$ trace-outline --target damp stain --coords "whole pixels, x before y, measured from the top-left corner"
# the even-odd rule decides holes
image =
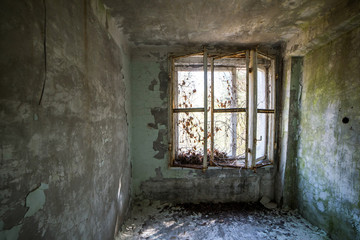
[[[157,82],[156,79],[153,79],[150,84],[148,88],[149,90],[154,91],[154,88],[156,84],[157,86]]]
[[[166,152],[167,154],[168,149],[166,144],[165,143],[167,135],[167,130],[165,129],[161,129],[158,131],[158,135],[157,138],[153,143],[153,149],[158,152],[156,153],[158,154],[154,155],[154,158],[159,159],[164,159]]]
[[[151,115],[153,115],[154,119],[154,123],[148,123],[148,127],[156,129],[158,129],[160,125],[167,126],[167,122],[168,116],[167,117],[168,111],[168,109],[166,108],[154,107],[156,108],[151,108]]]
[[[169,80],[170,80],[169,77],[168,73],[164,70],[162,69],[159,73],[158,77],[160,84],[160,89],[159,87],[160,95],[161,100],[165,100],[168,96],[167,92]]]

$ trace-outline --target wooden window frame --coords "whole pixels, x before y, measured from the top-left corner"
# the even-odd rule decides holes
[[[275,133],[275,114],[276,86],[274,68],[275,59],[261,53],[254,49],[240,51],[233,54],[213,55],[209,54],[206,48],[200,53],[185,55],[176,57],[172,56],[171,61],[170,114],[170,136],[169,149],[170,155],[169,167],[196,168],[205,170],[209,167],[218,167],[219,165],[214,165],[214,114],[222,112],[244,112],[246,115],[246,142],[245,165],[240,168],[253,169],[272,164],[274,155]],[[245,108],[236,108],[214,109],[214,81],[215,61],[224,58],[236,57],[240,56],[245,59],[246,79],[246,104]],[[183,112],[195,112],[204,113],[204,138],[203,161],[202,166],[174,165],[176,153],[176,127],[174,123],[174,114]],[[174,85],[177,83],[177,70],[175,66],[175,60],[188,57],[196,55],[203,55],[203,65],[200,71],[204,72],[204,108],[175,108],[177,86]],[[260,158],[256,158],[256,143],[260,139],[256,139],[257,123],[257,113],[266,114],[266,134],[264,141],[266,141],[265,146],[265,155]],[[257,109],[257,78],[258,68],[265,72],[266,92],[268,92],[268,84],[271,83],[272,87],[272,95],[266,94],[266,101],[267,107],[264,109]],[[208,90],[208,68],[210,65],[211,87],[210,92],[211,96],[210,109],[210,115],[211,119],[210,128],[211,139],[209,160],[207,155],[208,144],[207,137],[205,137],[208,127],[207,121],[209,104],[207,96]],[[258,57],[269,63],[266,67],[258,67]],[[232,167],[226,165],[221,167]],[[272,108],[268,105],[272,103]],[[260,164],[264,160],[268,160]]]

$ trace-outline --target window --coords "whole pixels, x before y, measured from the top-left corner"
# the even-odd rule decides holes
[[[275,97],[274,60],[254,50],[239,51],[233,54],[221,55],[210,55],[205,49],[203,53],[172,58],[171,118],[172,134],[170,148],[171,166],[189,167],[206,169],[213,166],[247,168],[255,168],[273,163]]]

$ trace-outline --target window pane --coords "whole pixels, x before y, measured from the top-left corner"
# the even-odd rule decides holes
[[[246,129],[246,113],[214,113],[214,159],[215,163],[225,163],[237,165],[241,162],[242,164],[245,157]]]
[[[174,113],[175,132],[176,156],[175,163],[180,164],[202,164],[203,155],[204,133],[204,113],[195,112],[195,113]]]
[[[177,88],[177,94],[175,98],[175,108],[199,108],[204,107],[204,75],[203,71],[178,71],[177,74],[178,79]]]
[[[266,82],[265,75],[264,71],[260,70],[258,70],[257,77],[258,78],[257,83],[257,108],[260,109],[266,109],[267,107],[267,99]]]
[[[238,69],[234,72],[230,71],[214,71],[214,104],[215,108],[246,108],[246,69]]]
[[[258,70],[257,92],[258,96],[257,97],[257,108],[260,109],[273,109],[273,103],[272,99],[274,94],[272,88],[273,88],[271,79],[271,75],[266,82],[266,72],[262,70]]]
[[[235,107],[242,108],[246,108],[246,69],[237,69],[236,72],[237,82],[235,87],[237,106]]]
[[[256,145],[256,157],[257,159],[265,156],[266,154],[267,135],[268,129],[268,115],[270,114],[262,113],[257,113],[257,133],[256,140],[257,138]]]

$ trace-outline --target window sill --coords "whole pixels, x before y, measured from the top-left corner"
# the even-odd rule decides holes
[[[195,169],[202,170],[204,166],[200,165],[188,164],[183,164],[181,165],[179,164],[173,165],[168,168],[173,169]],[[208,166],[207,170],[211,170],[228,169],[243,169],[252,170],[251,168],[247,168],[239,166],[219,165],[215,166]],[[273,163],[269,162],[267,163],[261,163],[256,165],[255,169],[260,168],[273,168]]]

